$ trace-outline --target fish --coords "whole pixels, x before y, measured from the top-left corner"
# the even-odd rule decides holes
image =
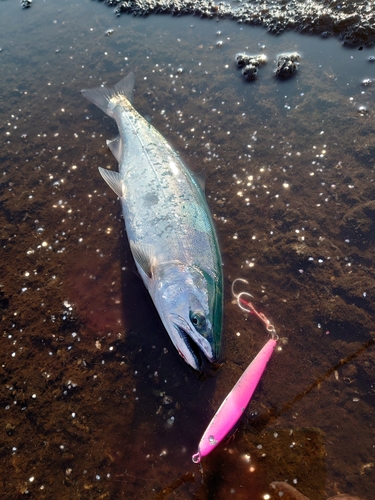
[[[189,170],[180,156],[160,133],[132,107],[135,73],[130,73],[112,88],[102,87],[82,90],[82,95],[116,121],[119,132],[118,137],[106,142],[119,164],[119,172],[98,167],[100,174],[121,201],[124,220],[130,247],[137,269],[150,295],[162,322],[173,344],[184,361],[197,371],[203,371],[208,362],[212,364],[217,363],[220,357],[223,322],[223,279],[222,260],[217,236],[205,196],[203,182]]]

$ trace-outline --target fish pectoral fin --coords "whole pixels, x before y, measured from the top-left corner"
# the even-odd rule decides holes
[[[117,137],[111,140],[107,140],[106,143],[112,153],[118,162],[120,162],[121,156],[122,156],[123,144],[120,136],[117,136]]]
[[[114,171],[109,170],[99,167],[99,171],[101,175],[106,182],[109,186],[116,194],[118,197],[123,198],[125,195],[124,190],[124,186],[121,180],[121,177],[119,173]]]
[[[148,277],[151,278],[153,277],[152,274],[153,261],[154,249],[152,245],[146,244],[136,243],[130,239],[130,247],[134,258],[137,263]]]

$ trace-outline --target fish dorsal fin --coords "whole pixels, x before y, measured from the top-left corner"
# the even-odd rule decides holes
[[[111,140],[107,140],[106,143],[112,153],[118,162],[120,162],[121,156],[122,156],[123,144],[120,136],[117,136],[117,137]]]
[[[130,240],[130,247],[134,258],[136,262],[141,268],[148,277],[152,279],[152,267],[154,251],[152,245],[139,243],[135,243],[134,241]]]
[[[109,170],[99,167],[99,171],[101,175],[106,182],[109,186],[116,194],[118,197],[123,198],[125,195],[124,190],[124,186],[121,180],[121,177],[119,173],[114,171]]]

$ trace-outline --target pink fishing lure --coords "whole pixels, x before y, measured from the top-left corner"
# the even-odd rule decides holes
[[[225,437],[235,425],[242,415],[250,401],[255,390],[277,343],[275,339],[271,338],[264,346],[250,364],[225,399],[214,416],[203,435],[199,444],[198,452],[192,456],[193,463],[199,463],[203,457],[209,454]]]

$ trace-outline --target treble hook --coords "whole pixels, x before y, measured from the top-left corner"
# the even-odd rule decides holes
[[[236,278],[233,282],[231,288],[232,294],[237,300],[240,294],[241,296],[241,293],[245,293],[246,292],[242,292],[238,294],[235,293],[234,290],[235,283],[239,281],[246,284],[249,284],[249,282],[245,279],[240,278]],[[247,294],[251,297],[254,297],[250,294]]]
[[[251,313],[255,310],[254,309],[251,303],[251,302],[246,301],[241,297],[246,296],[254,298],[250,293],[246,292],[242,292],[236,297],[237,299],[237,303],[240,308],[241,309],[246,312]]]
[[[264,314],[257,311],[251,302],[243,298],[244,296],[254,298],[250,293],[246,292],[241,292],[236,294],[234,290],[234,286],[237,281],[248,284],[247,280],[240,278],[238,278],[233,281],[232,286],[232,293],[236,300],[238,305],[242,310],[246,312],[255,314],[264,324],[267,330],[270,334],[272,339],[276,340],[280,339],[276,332],[275,328]]]

